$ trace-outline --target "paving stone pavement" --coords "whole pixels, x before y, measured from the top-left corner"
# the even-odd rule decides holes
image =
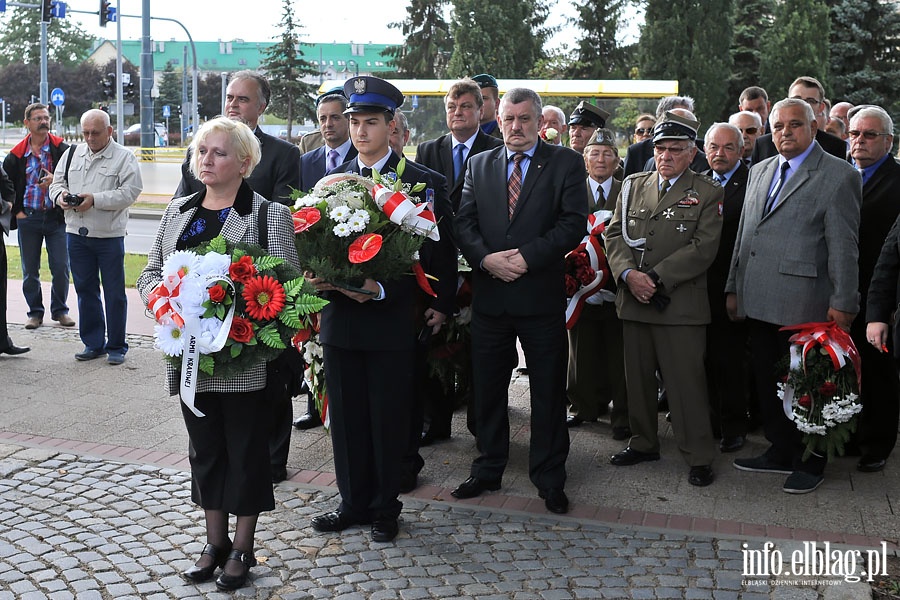
[[[358,527],[339,534],[317,534],[309,524],[311,516],[334,506],[335,492],[287,483],[276,485],[276,510],[260,517],[255,555],[259,560],[246,587],[234,593],[237,598],[444,599],[502,599],[659,598],[718,599],[819,598],[816,588],[777,586],[763,580],[747,581],[741,576],[743,563],[740,540],[619,527],[505,511],[471,509],[440,502],[405,501],[400,536],[391,544],[373,543],[367,531]],[[202,512],[190,502],[190,474],[180,470],[113,461],[4,444],[0,448],[0,599],[101,599],[226,598],[232,595],[218,592],[212,581],[194,585],[180,576],[202,549]]]

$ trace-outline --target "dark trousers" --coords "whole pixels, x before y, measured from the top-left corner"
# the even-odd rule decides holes
[[[336,478],[342,501],[339,509],[355,521],[362,522],[399,517],[402,506],[399,495],[401,461],[408,444],[413,388],[413,351],[366,351],[346,349],[324,344],[325,375],[329,398],[329,408]]]
[[[803,435],[785,413],[781,399],[777,396],[777,365],[789,352],[789,339],[793,332],[778,331],[781,326],[752,319],[747,319],[748,333],[751,356],[751,364],[759,400],[765,436],[772,446],[765,453],[771,460],[790,467],[795,470],[818,474],[823,473],[826,463],[826,457],[812,455],[805,461],[801,460],[805,447],[802,441]]]
[[[192,500],[205,510],[220,510],[240,516],[250,516],[274,509],[274,499],[269,462],[268,433],[270,418],[268,402],[262,390],[241,393],[197,393],[194,405],[206,416],[197,418],[182,402],[181,407],[189,437],[189,458],[192,474]]]
[[[715,316],[707,329],[706,371],[712,417],[713,430],[726,438],[746,434],[749,428],[748,409],[746,351],[747,339],[747,322],[733,322],[723,315],[721,317]]]
[[[563,489],[566,478],[565,464],[569,449],[569,439],[566,421],[565,383],[567,352],[564,313],[516,317],[506,314],[495,316],[472,311],[472,356],[478,457],[473,461],[471,476],[491,480],[501,480],[509,455],[508,390],[512,372],[518,361],[515,344],[517,336],[524,351],[529,377],[531,401],[531,436],[529,450],[529,478],[539,490]]]
[[[860,353],[861,365],[861,389],[860,398],[863,408],[860,414],[856,436],[862,453],[866,458],[876,460],[887,459],[895,446],[898,433],[898,420],[900,420],[900,385],[896,360],[893,355],[893,348],[889,348],[889,352],[883,353],[877,350],[867,341],[865,333],[866,329],[865,315],[861,314],[855,319],[851,329],[851,336]],[[893,345],[889,335],[889,346]]]
[[[0,231],[0,348],[7,347],[12,344],[8,335],[7,316],[7,277],[8,273],[7,258],[4,235]]]
[[[611,426],[616,427],[629,427],[624,362],[623,329],[613,301],[600,305],[585,305],[576,326],[568,331],[569,349],[567,381],[567,397],[572,406],[571,413],[586,420],[594,420],[608,411],[608,404],[612,402]]]
[[[124,237],[96,238],[67,233],[67,244],[71,270],[78,303],[80,337],[87,350],[125,354],[129,348],[126,341],[127,297],[125,291],[124,256]],[[104,302],[101,302],[101,280]]]

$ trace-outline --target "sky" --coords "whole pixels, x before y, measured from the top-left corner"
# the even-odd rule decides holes
[[[402,43],[403,37],[399,29],[390,29],[388,23],[405,19],[409,0],[340,0],[334,8],[328,9],[328,0],[294,0],[294,17],[302,26],[303,41],[313,43],[376,43],[395,44]],[[220,0],[151,0],[151,16],[177,19],[187,28],[194,41],[228,41],[239,38],[249,42],[274,41],[272,36],[277,35],[282,14],[283,0],[253,0],[245,5],[252,9],[252,15],[243,15],[232,9],[238,2],[224,2]],[[97,11],[100,0],[68,0],[68,18],[81,22],[82,28],[92,35],[116,40],[116,23],[110,23],[104,28],[100,28],[98,15],[77,14],[72,10]],[[150,35],[155,40],[185,40],[184,30],[174,23],[151,20]],[[574,16],[575,10],[570,0],[558,0],[548,20],[549,25],[564,25],[566,17]],[[141,19],[124,17],[121,21],[122,40],[141,39]],[[122,15],[141,15],[142,0],[111,0],[112,7],[120,3]],[[551,47],[563,43],[574,34],[571,28],[557,35],[551,42]],[[373,5],[378,7],[378,17],[374,18],[371,12]]]

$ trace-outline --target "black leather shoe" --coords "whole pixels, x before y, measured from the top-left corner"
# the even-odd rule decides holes
[[[570,428],[574,428],[580,426],[586,421],[580,417],[576,415],[569,415],[566,420],[566,425]]]
[[[420,441],[420,447],[427,447],[438,441],[450,439],[451,435],[449,431],[447,432],[436,431],[430,427],[427,431],[423,432]]]
[[[312,518],[311,522],[313,529],[319,532],[338,532],[357,524],[357,522],[345,514],[338,510],[325,513]]]
[[[873,473],[881,471],[886,466],[886,459],[879,459],[869,456],[862,456],[857,465],[857,470],[861,472]]]
[[[485,491],[495,491],[500,489],[501,485],[501,480],[488,480],[475,477],[470,477],[451,492],[452,496],[459,499],[466,499],[476,497],[480,495]]]
[[[655,461],[660,459],[660,455],[658,452],[654,453],[646,453],[634,450],[629,446],[624,449],[610,458],[610,463],[616,466],[629,466],[648,461]]]
[[[0,350],[0,354],[18,355],[26,353],[30,351],[30,347],[18,347],[13,344],[9,344],[9,345],[1,349]]]
[[[394,519],[376,519],[371,527],[372,538],[374,542],[390,542],[399,534],[399,525],[398,521],[395,517]]]
[[[205,567],[198,567],[196,564],[182,573],[185,578],[194,582],[203,582],[209,580],[213,575],[217,567],[222,567],[227,559],[228,554],[231,550],[231,546],[223,548],[219,548],[211,544],[206,544],[201,553],[201,560],[204,555],[208,555],[212,557],[212,563]]]
[[[539,497],[545,500],[545,507],[551,512],[557,514],[564,514],[568,512],[569,505],[569,501],[565,493],[562,489],[551,489],[547,490],[539,491]]]
[[[227,561],[239,561],[242,565],[242,572],[238,575],[230,575],[224,572],[220,574],[216,581],[216,585],[218,589],[226,591],[234,590],[244,586],[246,582],[250,569],[257,564],[256,560],[252,552],[248,553],[234,548],[228,555]]]
[[[690,468],[688,480],[691,485],[702,487],[710,485],[714,479],[713,471],[709,465],[705,465],[701,466],[694,466]]]
[[[612,438],[617,441],[622,441],[628,439],[632,437],[632,433],[629,427],[612,427]]]
[[[323,424],[319,415],[314,413],[306,413],[293,422],[294,427],[301,430],[306,430],[321,426],[324,425]]]
[[[743,448],[745,441],[745,436],[741,435],[737,435],[735,436],[726,436],[721,439],[719,446],[721,452],[726,453],[735,452]]]
[[[107,352],[104,350],[91,350],[86,348],[81,352],[75,354],[75,359],[79,361],[86,361],[93,360],[100,357],[107,355]]]

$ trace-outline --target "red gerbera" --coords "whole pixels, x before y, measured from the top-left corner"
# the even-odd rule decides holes
[[[262,277],[255,277],[246,282],[242,295],[246,302],[246,311],[251,318],[258,321],[265,321],[274,319],[285,306],[285,293],[281,284],[275,279],[267,275]]]

